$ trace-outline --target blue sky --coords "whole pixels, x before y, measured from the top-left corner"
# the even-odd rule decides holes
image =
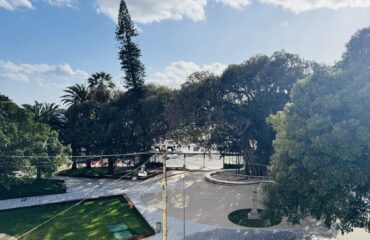
[[[346,43],[357,30],[370,25],[370,1],[366,0],[227,0],[127,0],[128,7],[140,31],[140,36],[136,39],[143,53],[142,59],[146,67],[147,81],[178,88],[192,71],[209,70],[219,75],[228,64],[241,62],[256,54],[270,54],[277,50],[283,49],[289,52],[297,53],[306,59],[331,64],[340,58]],[[119,0],[0,0],[0,92],[10,97],[18,103],[31,103],[35,100],[59,103],[63,88],[76,83],[83,83],[90,74],[97,71],[105,71],[112,74],[119,86],[121,74],[117,58],[116,42],[114,38],[115,22]]]

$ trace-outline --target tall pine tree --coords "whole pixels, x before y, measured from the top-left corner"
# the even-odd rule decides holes
[[[124,81],[124,86],[129,90],[127,91],[139,92],[143,91],[145,74],[144,66],[140,60],[141,55],[141,51],[138,47],[138,45],[132,41],[132,38],[138,36],[138,33],[130,16],[125,1],[121,0],[120,5],[118,19],[118,23],[116,29],[116,40],[118,41],[119,53],[119,58],[121,65],[121,69],[125,72]]]

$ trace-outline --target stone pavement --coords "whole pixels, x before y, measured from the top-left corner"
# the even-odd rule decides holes
[[[186,173],[185,191],[186,209],[186,220],[185,224],[186,239],[208,239],[212,240],[231,239],[235,240],[242,239],[273,239],[278,236],[290,236],[290,239],[302,239],[312,233],[318,239],[331,239],[335,233],[322,226],[317,226],[316,223],[303,226],[290,226],[286,224],[282,224],[272,228],[260,229],[246,228],[235,225],[227,219],[227,215],[232,211],[238,209],[251,207],[251,200],[248,196],[252,186],[222,186],[209,183],[204,180],[204,173]],[[183,173],[169,177],[168,191],[169,239],[183,239],[183,219],[182,188],[182,177]],[[157,182],[150,187],[152,188],[139,194],[139,199],[137,194],[130,196],[139,210],[150,223],[161,221],[161,204],[160,200],[161,194],[160,182]],[[159,234],[148,239],[162,239]]]
[[[28,197],[24,199],[20,198],[15,199],[3,200],[0,201],[0,210],[32,206],[53,203],[76,200],[80,200],[86,198],[98,197],[116,195],[122,194],[126,191],[131,187],[136,185],[136,182],[126,181],[116,181],[109,179],[86,179],[80,178],[60,177],[56,178],[65,180],[67,187],[67,192],[62,194],[47,195],[45,196]]]
[[[283,226],[280,228],[262,229],[251,229],[237,226],[230,223],[225,218],[231,209],[244,207],[247,205],[237,205],[236,202],[227,203],[232,199],[236,198],[238,201],[248,205],[248,198],[242,195],[237,194],[241,190],[228,186],[223,186],[215,185],[214,191],[208,193],[204,191],[213,187],[203,180],[203,173],[186,173],[187,184],[186,185],[187,199],[186,239],[236,239],[276,239],[272,237],[285,236],[289,239],[300,239],[309,233],[314,233],[318,239],[331,239],[333,233],[322,227],[306,227],[286,228]],[[148,199],[158,203],[160,199],[162,189],[161,184],[161,176],[157,176],[144,182],[120,181],[109,179],[98,179],[64,178],[67,185],[67,193],[46,196],[34,197],[29,197],[25,202],[20,199],[4,200],[0,201],[0,209],[7,209],[74,200],[78,200],[86,198],[114,195],[126,193],[133,202],[137,208],[150,224],[155,227],[156,222],[162,222],[161,206],[148,202]],[[183,223],[181,212],[182,208],[179,197],[182,187],[181,172],[169,172],[168,193],[172,194],[169,198],[169,239],[174,240],[183,239]],[[206,206],[210,199],[216,204],[220,203],[220,208],[210,210],[211,204],[207,210],[200,212],[200,208]],[[147,239],[153,240],[157,240],[161,239],[161,234],[157,234]],[[190,195],[199,195],[198,198]],[[197,194],[197,189],[199,189],[199,194]]]

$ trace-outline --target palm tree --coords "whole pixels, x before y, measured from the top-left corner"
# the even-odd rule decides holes
[[[103,72],[98,72],[91,75],[88,80],[90,92],[90,96],[92,100],[98,103],[107,103],[112,97],[112,91],[115,87],[115,85],[112,80],[112,76],[110,74]]]
[[[76,105],[85,103],[89,101],[89,90],[85,85],[81,84],[77,84],[72,86],[71,86],[64,90],[67,94],[62,96],[62,102],[68,106]]]
[[[23,106],[27,111],[31,113],[33,117],[36,122],[44,123],[50,125],[52,129],[60,131],[63,126],[64,122],[64,117],[63,112],[59,107],[59,106],[54,103],[42,103],[35,101],[35,104],[32,105],[28,104],[24,104]]]

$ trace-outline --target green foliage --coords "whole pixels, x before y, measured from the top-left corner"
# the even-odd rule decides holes
[[[119,9],[118,22],[116,29],[116,39],[118,42],[119,53],[118,54],[121,65],[121,69],[125,72],[124,80],[125,86],[129,91],[132,90],[138,95],[144,86],[144,81],[145,75],[144,66],[140,60],[141,55],[141,51],[135,42],[131,39],[135,37],[139,34],[138,33],[131,18],[124,0],[121,0]]]
[[[63,131],[63,140],[72,146],[73,155],[84,155],[119,154],[149,150],[153,143],[153,140],[165,135],[169,126],[168,119],[166,115],[169,104],[173,99],[173,92],[165,87],[160,87],[153,85],[148,85],[143,88],[140,99],[133,91],[121,92],[104,104],[97,104],[92,101],[80,104],[71,105],[65,113],[66,119],[65,129]],[[113,172],[113,164],[115,159],[109,159],[109,165],[111,169],[111,175]],[[90,167],[90,160],[86,160],[88,167]],[[72,166],[75,168],[76,164]]]
[[[149,85],[144,88],[142,99],[137,99],[130,91],[123,93],[109,104],[103,107],[99,114],[100,118],[99,123],[102,129],[101,139],[103,143],[102,151],[107,152],[125,153],[130,152],[136,152],[150,149],[154,139],[165,134],[168,127],[168,121],[165,115],[168,105],[172,98],[172,91],[164,87],[157,87],[153,85]]]
[[[369,226],[370,205],[368,200],[370,192],[370,164],[369,160],[370,152],[370,113],[369,109],[370,83],[370,70],[368,65],[357,65],[357,50],[361,49],[362,64],[370,60],[369,28],[357,33],[347,46],[347,51],[342,62],[334,68],[324,67],[317,67],[311,76],[299,82],[292,91],[291,103],[287,104],[282,112],[270,117],[269,121],[273,126],[277,133],[274,143],[275,152],[272,158],[271,176],[275,182],[265,188],[265,205],[270,214],[277,216],[287,216],[290,222],[298,223],[300,219],[311,216],[321,220],[329,227],[335,225],[339,219],[338,227],[344,231],[349,231],[354,227],[362,227]]]
[[[31,175],[36,172],[39,179],[42,175],[49,176],[65,161],[69,152],[68,148],[64,147],[59,141],[57,132],[53,131],[48,125],[34,120],[36,115],[27,110],[21,108],[4,96],[0,96],[2,101],[0,101],[0,136],[2,136],[0,142],[0,184],[9,188],[14,182],[15,176],[19,173]]]
[[[66,192],[66,188],[63,180],[39,179],[17,179],[13,185],[8,190],[4,187],[0,186],[0,200],[6,199],[17,198],[36,196],[64,193]]]
[[[265,56],[255,56],[242,64],[229,66],[219,78],[207,72],[199,73],[190,76],[189,81],[183,85],[176,98],[172,113],[172,119],[174,132],[191,137],[190,141],[200,143],[207,147],[216,143],[220,150],[226,152],[237,152],[245,154],[244,160],[254,163],[267,164],[272,153],[272,142],[274,135],[271,127],[266,123],[265,118],[283,108],[284,104],[289,100],[289,93],[294,83],[303,78],[310,68],[310,64],[302,60],[298,56],[281,51],[274,53],[271,57]]]
[[[76,84],[76,85],[68,87],[67,88],[67,89],[63,91],[68,94],[62,96],[62,102],[68,106],[77,105],[85,103],[89,101],[89,89],[84,85]]]
[[[113,238],[112,233],[109,233],[107,227],[112,224],[123,223],[129,227],[130,232],[134,235],[139,236],[147,234],[153,234],[153,230],[137,210],[121,197],[111,198],[89,200],[85,201],[72,209],[60,215],[46,224],[40,227],[28,235],[20,239],[37,240],[41,239],[48,240],[61,239],[59,240],[74,239],[94,239],[109,240]],[[50,204],[46,205],[10,210],[0,211],[0,232],[8,234],[16,237],[28,231],[48,219],[60,213],[75,204],[75,202],[68,202],[66,203]]]
[[[34,105],[26,104],[22,105],[31,114],[35,122],[43,123],[48,125],[54,130],[59,131],[63,128],[64,124],[64,117],[63,112],[59,107],[59,106],[53,103],[40,103],[36,101],[35,101]]]
[[[104,72],[99,72],[92,74],[90,78],[88,79],[89,87],[90,92],[89,93],[90,99],[97,103],[101,103],[101,104],[109,102],[112,97],[112,91],[115,87],[115,85],[112,80],[112,76],[111,75]]]
[[[238,210],[234,211],[228,215],[228,219],[235,224],[242,226],[248,227],[257,228],[271,227],[280,223],[282,219],[273,219],[268,216],[261,217],[261,219],[247,219],[248,212],[249,213],[250,213],[252,209],[240,209],[242,210]],[[263,211],[259,210],[257,211],[263,215]]]
[[[357,32],[346,45],[347,51],[343,55],[342,60],[336,65],[340,68],[346,68],[347,70],[351,69],[352,71],[356,71],[364,69],[370,65],[370,57],[369,59],[370,51],[369,47],[370,35],[370,26]]]

